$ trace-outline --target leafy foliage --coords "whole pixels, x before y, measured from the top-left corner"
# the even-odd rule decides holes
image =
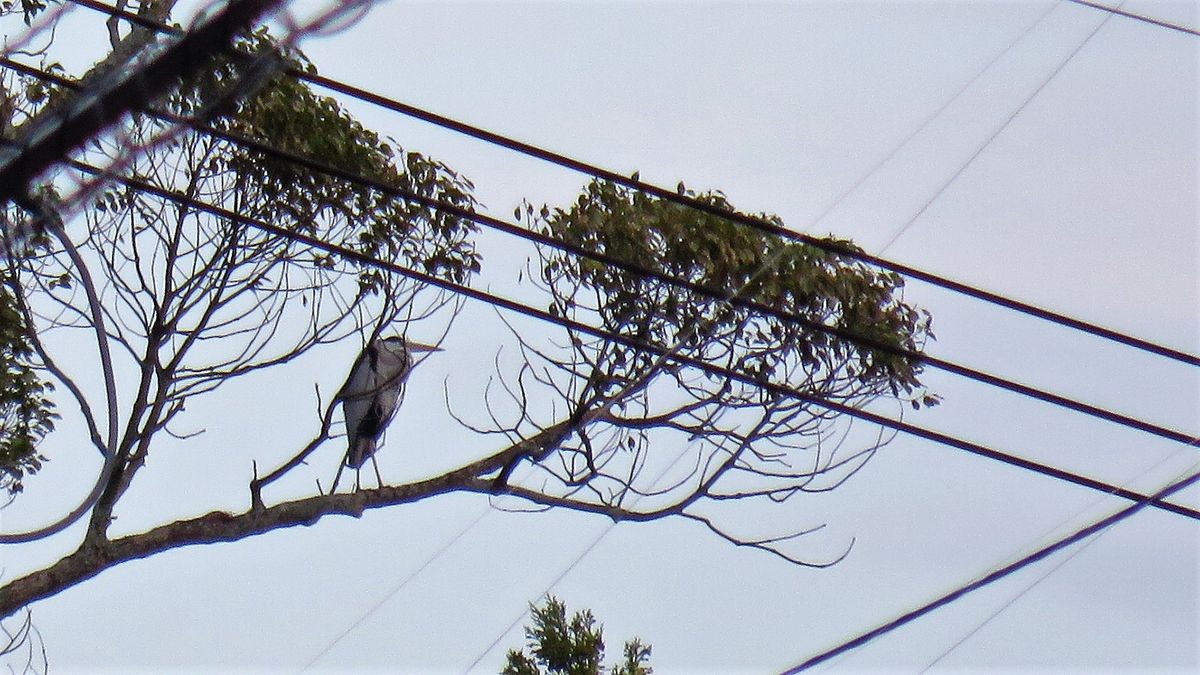
[[[565,604],[551,595],[543,607],[531,606],[533,625],[524,629],[530,653],[519,650],[509,650],[502,675],[601,675],[604,655],[603,626],[597,625],[590,609],[577,612],[567,621]],[[652,649],[635,638],[624,645],[624,660],[611,669],[612,675],[650,675],[653,670],[648,664]]]
[[[259,204],[247,214],[274,222],[289,222],[303,233],[316,234],[315,224],[326,219],[344,219],[355,224],[353,234],[336,240],[370,255],[412,261],[427,272],[462,281],[479,269],[479,257],[465,239],[474,232],[474,225],[448,213],[386,195],[361,185],[314,171],[284,159],[264,155],[245,147],[230,148],[210,160],[210,170],[238,176],[238,189],[252,191]],[[218,129],[254,140],[288,153],[311,158],[344,171],[470,210],[476,205],[470,193],[473,186],[445,165],[416,153],[403,151],[364,127],[332,98],[316,95],[304,81],[281,75],[262,91],[214,123]],[[179,114],[193,114],[242,74],[238,63],[228,59],[183,87],[172,101]],[[238,51],[255,53],[278,48],[263,28],[238,43]],[[292,51],[284,56],[287,66],[312,72],[314,68],[301,52]],[[364,273],[363,279],[378,287],[378,274]],[[429,231],[419,231],[424,223]]]
[[[37,471],[45,459],[37,450],[37,443],[53,429],[53,422],[57,416],[53,411],[53,404],[46,396],[52,388],[51,384],[41,381],[32,363],[33,349],[26,330],[25,323],[7,286],[0,283],[0,488],[15,494],[23,489],[22,480],[24,476]]]
[[[640,495],[660,504],[640,509],[640,516],[674,514],[695,518],[732,541],[746,542],[690,508],[702,499],[718,503],[764,496],[779,502],[800,492],[829,490],[861,468],[886,437],[854,438],[861,448],[843,453],[849,430],[838,429],[836,408],[861,407],[882,396],[921,406],[938,402],[920,383],[922,367],[918,358],[895,354],[894,348],[919,352],[930,337],[930,315],[904,302],[902,277],[804,243],[798,243],[605,181],[596,180],[567,208],[523,206],[523,215],[543,233],[582,249],[625,261],[648,275],[550,247],[541,248],[536,281],[550,296],[549,311],[632,339],[629,345],[568,327],[568,341],[551,352],[525,344],[525,352],[535,363],[521,373],[513,402],[520,411],[528,410],[526,389],[547,388],[570,404],[571,416],[548,424],[523,413],[519,423],[493,429],[526,438],[552,428],[554,445],[529,456],[552,481],[542,481],[538,491],[606,508],[625,507]],[[692,474],[665,489],[650,478],[647,463],[656,462],[663,472],[671,459],[694,455]],[[680,192],[726,212],[737,212],[720,192],[698,194],[680,185]],[[721,368],[739,376],[684,365],[671,357],[677,354]],[[796,534],[757,544],[798,563],[773,545]],[[877,346],[853,341],[829,331],[862,335]],[[857,251],[850,241],[829,239],[838,246]],[[756,306],[730,303],[731,296],[753,302]],[[764,213],[758,217],[781,225],[779,218]],[[792,391],[763,387],[763,383],[782,385]]]
[[[538,216],[545,232],[593,251],[605,253],[666,276],[683,279],[722,293],[776,308],[895,347],[918,351],[929,334],[929,315],[902,302],[903,278],[805,244],[787,241],[724,219],[603,181],[593,181],[569,209],[543,210]],[[796,362],[808,373],[837,371],[845,364],[844,374],[862,389],[910,393],[919,387],[920,365],[907,358],[832,337],[799,324],[713,300],[686,289],[578,257],[555,255],[544,261],[543,278],[557,291],[552,311],[565,313],[576,309],[582,296],[596,299],[589,308],[599,314],[605,328],[667,347],[678,345],[708,359],[731,357],[737,368],[762,376],[778,375]],[[685,193],[728,212],[735,212],[721,192]],[[611,358],[632,363],[639,357],[618,348]],[[859,252],[853,242],[831,238],[826,240]],[[758,217],[783,225],[779,218],[761,213]]]

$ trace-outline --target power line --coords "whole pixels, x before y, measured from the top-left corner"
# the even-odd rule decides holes
[[[993,611],[982,621],[948,647],[920,671],[917,675],[923,675],[985,627],[989,623],[1013,605],[1059,569],[1068,563],[1098,540],[1101,534],[1097,534],[1094,538],[1090,539],[1046,571],[1029,585],[1022,589]]]
[[[604,252],[600,252],[446,202],[428,197],[412,190],[397,187],[381,181],[263,143],[247,136],[217,129],[209,125],[192,124],[199,131],[297,165],[379,191],[392,197],[412,201],[517,237],[622,269],[639,276],[689,290],[710,299],[720,301],[896,356],[900,356],[934,368],[1070,410],[1180,443],[1196,444],[1191,435],[991,374],[917,351],[864,336],[850,330],[828,325],[797,313],[741,297],[737,294],[662,273]],[[77,86],[67,78],[0,57],[0,66],[65,87]],[[147,110],[150,114],[169,122],[188,123],[187,118],[157,110]]]
[[[611,520],[573,559],[546,587],[536,598],[540,599],[546,597],[571,572],[614,530],[619,521]],[[529,612],[531,603],[527,603],[523,610],[506,626],[495,637],[463,671],[463,675],[467,674],[478,665]],[[650,484],[649,491],[653,491],[657,486],[675,467],[686,454],[686,447]],[[643,496],[638,496],[630,506],[634,506]]]
[[[487,509],[483,510],[454,536],[428,557],[415,569],[394,586],[354,622],[342,631],[319,652],[307,662],[299,672],[306,672],[348,635],[377,611],[445,553],[456,543],[471,530],[477,526],[484,518],[493,512],[493,508],[489,505]]]
[[[118,176],[113,179],[134,189],[180,205],[223,218],[381,270],[397,274],[488,305],[620,344],[655,356],[666,356],[680,364],[819,406],[843,414],[1061,480],[1135,501],[1146,499],[1145,495],[1061,469],[1005,453],[982,445],[845,404],[687,355],[674,353],[661,346],[529,306],[494,294],[381,259],[353,249],[240,214],[134,178]],[[1200,520],[1200,510],[1155,499],[1154,507]],[[88,173],[100,172],[100,168],[75,160],[67,160],[69,166]]]
[[[1195,29],[1140,14],[1127,11],[1118,7],[1114,7],[1087,0],[1066,0],[1075,4],[1088,7],[1161,27],[1195,36],[1200,37],[1200,30]]]
[[[1097,534],[1046,571],[1003,604],[988,615],[984,619],[946,649],[920,671],[923,675],[1011,606],[1084,550],[1091,546],[1109,531],[1105,531]],[[1031,547],[1044,538],[1064,528],[1071,522],[1102,502],[1106,496],[1099,496],[1091,503],[1085,506],[1053,527],[1034,538],[1025,548]],[[1173,460],[1181,453],[1181,449],[1159,460],[1125,481],[1124,485],[1128,485]]]
[[[798,241],[830,253],[851,258],[961,294],[1144,351],[1195,366],[1200,366],[1200,356],[1194,355],[968,285],[960,282],[787,228],[749,215],[733,212],[684,194],[627,176],[536,146],[449,118],[349,84],[294,68],[287,68],[283,71],[290,76],[376,106],[594,177],[599,178],[792,241]],[[113,16],[117,16],[151,29],[174,33],[176,29],[93,0],[70,0],[85,7]]]
[[[1047,7],[1034,21],[1030,23],[1002,50],[996,54],[976,72],[906,137],[881,159],[856,182],[841,192],[837,198],[810,223],[810,228],[817,225],[847,197],[856,190],[893,158],[946,110],[954,102],[1039,25],[1058,7],[1060,3],[1054,2]],[[887,246],[880,250],[881,254],[886,250]]]
[[[988,585],[1050,555],[1059,550],[1099,532],[1133,515],[1154,501],[1164,499],[1200,480],[1200,471],[1170,484],[1151,495],[1044,547],[1014,562],[1002,567],[871,630],[812,657],[801,663],[783,671],[784,675],[793,675],[862,645],[910,622],[973,591]]]

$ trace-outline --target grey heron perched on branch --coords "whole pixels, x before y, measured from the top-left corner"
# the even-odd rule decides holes
[[[373,458],[377,448],[377,442],[403,399],[405,382],[416,364],[414,354],[441,351],[439,347],[413,342],[401,336],[391,336],[373,340],[358,358],[352,368],[350,376],[338,396],[341,400],[347,433],[348,445],[343,466],[359,470],[368,458]],[[334,480],[334,490],[343,467],[339,467],[338,476]],[[377,479],[382,483],[376,466]]]

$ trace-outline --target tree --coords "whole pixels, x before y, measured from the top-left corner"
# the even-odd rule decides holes
[[[551,595],[542,607],[530,606],[533,624],[524,630],[530,652],[515,649],[508,652],[502,675],[601,675],[604,656],[603,625],[597,625],[590,609],[577,612],[567,621],[565,604]],[[654,671],[648,664],[652,648],[635,638],[625,643],[622,662],[611,667],[611,675],[649,675]]]
[[[842,454],[837,417],[821,400],[856,408],[884,395],[908,398],[914,405],[937,403],[919,384],[920,364],[889,350],[866,347],[811,328],[814,324],[851,332],[892,347],[919,350],[929,334],[930,316],[901,301],[902,278],[803,244],[787,242],[710,215],[597,180],[568,209],[525,206],[525,215],[547,236],[636,265],[649,276],[544,246],[531,278],[549,297],[549,312],[633,339],[635,345],[568,326],[560,344],[536,345],[514,331],[524,356],[519,372],[501,380],[510,405],[490,412],[492,421],[511,414],[513,422],[474,429],[517,439],[519,449],[496,480],[536,503],[602,513],[616,519],[649,520],[673,515],[696,520],[735,543],[767,549],[795,563],[810,564],[774,546],[803,532],[775,533],[760,540],[732,533],[701,507],[762,497],[781,502],[800,492],[830,490],[861,467],[880,442]],[[803,324],[725,301],[728,296],[802,315]],[[527,459],[536,469],[524,488],[507,483],[514,467]],[[730,213],[736,212],[721,193],[696,194],[681,186],[681,191]],[[549,398],[566,408],[535,412],[530,401]],[[724,372],[682,366],[681,358],[718,365]],[[764,382],[787,384],[788,393],[763,387]],[[676,471],[673,464],[690,457],[690,470]],[[662,279],[689,281],[704,292]],[[853,250],[852,242],[831,240]]]
[[[787,242],[599,180],[567,208],[523,207],[525,221],[544,236],[519,281],[562,324],[536,334],[510,324],[520,360],[496,366],[499,391],[446,393],[463,426],[478,432],[482,449],[470,461],[426,479],[332,494],[308,479],[277,491],[283,476],[306,476],[313,453],[335,441],[336,398],[318,393],[312,417],[289,416],[289,427],[313,429],[308,440],[279,448],[267,438],[233,458],[247,470],[247,508],[168,520],[143,531],[113,532],[112,523],[148,458],[202,442],[182,427],[197,402],[217,396],[232,381],[290,368],[301,359],[343,342],[362,346],[383,333],[450,332],[463,298],[453,291],[482,271],[471,183],[442,164],[383,139],[294,77],[280,76],[204,128],[190,129],[159,143],[170,119],[152,111],[135,115],[122,132],[143,152],[83,210],[83,224],[50,220],[46,235],[20,255],[6,255],[3,281],[12,309],[17,361],[69,400],[97,453],[113,462],[77,550],[47,567],[8,581],[0,590],[0,618],[126,561],[187,545],[237,540],[281,528],[437,497],[447,492],[508,493],[539,507],[572,509],[627,522],[689,517],[737,544],[769,551],[793,563],[824,566],[841,558],[814,561],[788,548],[803,531],[739,533],[734,504],[831,489],[863,466],[883,438],[845,451],[842,418],[820,402],[859,407],[881,397],[918,403],[930,400],[919,380],[920,364],[891,352],[832,337],[813,324],[861,334],[884,344],[919,350],[929,334],[929,316],[903,302],[901,278],[809,246]],[[194,115],[238,80],[242,62],[232,57],[179,87],[163,104],[172,115]],[[28,75],[8,79],[3,91],[10,129],[71,94]],[[117,140],[97,140],[84,159],[127,159],[128,148]],[[337,168],[339,178],[254,146],[268,146]],[[728,295],[803,316],[807,324],[720,299]],[[272,37],[260,30],[239,40],[242,51],[273,48]],[[47,213],[68,209],[50,182],[41,193]],[[94,356],[86,365],[66,363],[63,344]],[[687,192],[691,196],[734,213],[722,194]],[[303,54],[289,49],[283,56],[294,69],[313,70]],[[32,453],[50,427],[48,415],[24,447]],[[470,422],[467,406],[487,410],[488,424]],[[601,263],[601,256],[615,257],[642,271]],[[31,215],[10,208],[7,220],[16,225]],[[393,187],[421,199],[396,199]],[[129,39],[113,34],[114,51]],[[400,267],[428,276],[421,283]]]

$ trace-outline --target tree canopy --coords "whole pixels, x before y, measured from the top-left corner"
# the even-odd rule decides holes
[[[236,459],[252,469],[247,508],[168,520],[146,530],[111,535],[110,526],[150,455],[204,442],[179,425],[197,401],[215,397],[232,380],[280,371],[307,385],[315,376],[297,365],[304,356],[344,342],[359,350],[383,334],[452,333],[467,293],[487,300],[478,234],[481,221],[471,182],[445,165],[366,129],[341,103],[284,74],[213,119],[175,132],[175,118],[196,116],[241,79],[245,60],[229,56],[123,124],[120,135],[96,139],[80,157],[85,163],[117,163],[123,171],[83,204],[58,196],[72,169],[64,168],[41,192],[47,211],[82,216],[49,221],[45,236],[5,256],[0,299],[0,471],[13,493],[51,454],[40,451],[59,410],[80,422],[96,451],[112,463],[78,549],[51,565],[6,582],[0,592],[0,618],[124,562],[185,545],[232,541],[281,528],[434,498],[447,492],[506,493],[537,507],[569,509],[635,522],[674,517],[696,520],[723,538],[808,566],[833,564],[788,547],[803,527],[761,537],[738,534],[735,504],[831,489],[862,467],[883,440],[848,448],[841,417],[821,401],[857,408],[883,397],[916,404],[936,402],[920,383],[921,365],[909,357],[840,338],[813,326],[862,335],[877,344],[919,351],[930,336],[930,316],[904,301],[902,279],[842,256],[742,227],[725,219],[600,180],[589,183],[572,205],[519,208],[531,241],[529,266],[516,279],[530,306],[557,319],[532,332],[504,319],[520,357],[515,365],[497,359],[488,390],[446,392],[449,413],[480,440],[469,462],[418,480],[330,494],[315,480],[305,493],[266,490],[283,476],[306,475],[318,449],[342,442],[336,427],[338,400],[317,390],[314,411],[271,423],[312,430],[306,441],[280,448],[256,443]],[[512,667],[596,673],[604,646],[588,612],[566,623],[564,606],[554,601],[534,613],[540,649],[594,654],[594,670],[558,670],[543,652]],[[1,83],[6,133],[19,128],[52,101],[76,95],[50,78],[9,73]],[[234,45],[244,53],[278,48],[272,35],[259,29]],[[634,640],[620,672],[640,674],[649,650]],[[688,191],[681,192],[730,213],[739,213],[722,193]],[[280,55],[294,69],[313,72],[314,66],[295,48]],[[100,376],[62,356],[85,349]],[[501,336],[481,333],[481,349],[501,351]],[[289,160],[288,152],[337,171],[325,172]],[[6,226],[35,217],[10,206]],[[326,366],[347,373],[353,359]],[[144,50],[157,40],[144,30]]]

